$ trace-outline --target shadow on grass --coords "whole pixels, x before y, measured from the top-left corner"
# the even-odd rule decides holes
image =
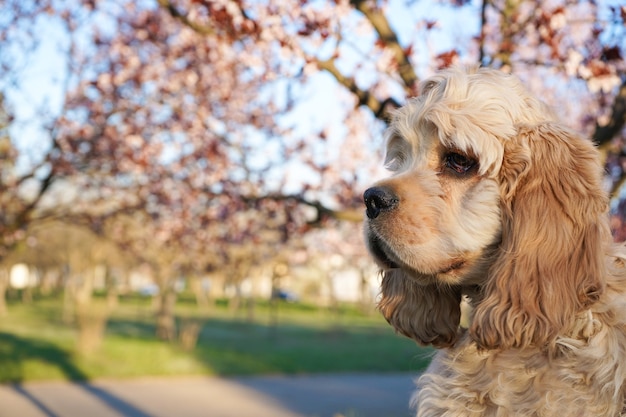
[[[228,376],[237,375],[266,374],[294,374],[364,372],[378,373],[393,372],[418,372],[426,368],[430,361],[433,350],[420,348],[412,341],[398,336],[389,329],[378,326],[355,326],[330,323],[323,325],[306,325],[285,323],[274,326],[265,324],[238,322],[228,319],[210,319],[203,322],[198,339],[198,345],[193,351],[197,359],[215,374]]]
[[[127,417],[151,417],[140,409],[100,388],[88,383],[88,376],[73,363],[72,354],[51,343],[45,341],[17,336],[9,333],[0,332],[0,373],[3,377],[2,383],[12,383],[13,390],[37,408],[41,414],[47,417],[60,417],[59,413],[46,403],[46,399],[39,396],[30,389],[22,384],[24,377],[23,367],[25,362],[33,360],[44,362],[57,368],[67,380],[82,383],[75,385],[120,414]]]
[[[115,335],[122,338],[143,339],[156,339],[156,326],[154,322],[150,321],[135,319],[127,319],[109,318],[106,329],[106,334]]]
[[[185,352],[178,343],[166,345],[172,350],[170,358],[192,358],[210,374],[225,376],[271,374],[294,374],[358,372],[419,372],[428,365],[433,350],[420,348],[412,341],[394,334],[392,329],[378,325],[356,324],[349,322],[342,323],[327,318],[309,323],[295,323],[286,321],[273,325],[268,323],[248,321],[244,319],[195,317],[190,319],[200,327],[195,348]],[[122,340],[141,340],[148,344],[155,343],[155,348],[143,355],[154,354],[157,346],[167,346],[156,340],[154,323],[147,320],[110,318],[107,328],[107,336]],[[191,318],[178,318],[179,330],[185,321]],[[159,364],[163,364],[159,359],[155,359]],[[202,371],[196,368],[194,373]]]
[[[3,378],[0,382],[9,382],[18,383],[24,380],[23,368],[25,361],[36,360],[52,365],[57,368],[67,380],[79,381],[83,381],[88,379],[87,375],[74,365],[71,353],[51,343],[38,339],[21,337],[10,333],[0,332],[0,374]]]
[[[332,313],[325,311],[304,309],[297,305],[281,305],[280,312],[258,307],[253,321],[248,320],[244,312],[234,317],[223,309],[217,309],[209,314],[184,305],[180,308],[177,320],[179,329],[190,323],[200,326],[195,346],[186,351],[178,340],[168,343],[158,340],[155,335],[155,320],[149,305],[122,304],[107,321],[104,345],[98,353],[87,358],[74,356],[70,343],[75,331],[68,331],[68,325],[61,322],[61,302],[45,300],[15,314],[25,328],[33,321],[37,326],[46,325],[48,341],[40,339],[35,331],[28,333],[12,333],[3,329],[0,333],[0,381],[20,381],[25,378],[62,378],[72,380],[84,380],[88,376],[129,377],[143,375],[208,374],[230,376],[238,375],[360,372],[419,372],[428,365],[432,351],[419,348],[413,341],[394,334],[392,328],[376,318],[362,316],[350,311]],[[41,371],[31,365],[38,360],[43,365]]]

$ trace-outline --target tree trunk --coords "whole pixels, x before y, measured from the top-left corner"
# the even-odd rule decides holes
[[[32,304],[33,301],[32,288],[29,281],[28,285],[23,288],[21,293],[22,303],[27,305]]]
[[[47,268],[40,271],[42,279],[40,284],[39,289],[42,295],[48,295],[52,293],[56,285],[58,285],[58,281],[61,279],[60,272],[55,269],[51,268]]]
[[[78,328],[78,333],[77,348],[80,353],[88,355],[94,353],[101,347],[104,337],[108,315],[106,307],[98,306],[91,304],[83,304],[79,303],[76,307],[76,320]]]
[[[235,292],[235,294],[229,299],[228,304],[229,311],[233,314],[237,314],[239,311],[241,307],[242,301],[242,297],[241,284],[242,283],[238,282],[234,284]]]
[[[114,276],[113,276],[109,267],[106,267],[105,283],[106,289],[106,294],[107,306],[109,310],[116,309],[119,303],[117,283]]]
[[[190,277],[189,284],[191,289],[194,294],[197,304],[200,309],[204,311],[208,311],[210,306],[209,298],[206,290],[203,286],[203,279],[197,276]]]
[[[71,324],[74,322],[75,316],[76,290],[74,280],[74,278],[69,270],[69,268],[65,268],[61,279],[64,283],[63,294],[63,300],[62,321],[67,324]]]
[[[75,290],[75,305],[76,320],[78,331],[78,338],[77,347],[79,352],[83,354],[90,354],[98,350],[102,344],[108,317],[108,310],[106,306],[98,306],[93,301],[93,293],[95,274],[95,268],[88,268],[83,274],[82,281],[77,277],[73,278],[74,282],[82,282]]]
[[[172,289],[162,289],[158,296],[158,305],[157,316],[156,337],[162,340],[171,341],[175,340],[176,331],[176,327],[174,315],[174,310],[176,299],[176,292]]]
[[[182,348],[187,351],[191,351],[196,347],[199,334],[201,330],[201,326],[199,322],[192,320],[188,319],[182,323],[180,327],[179,338],[180,343]]]
[[[360,282],[359,288],[360,294],[359,301],[361,312],[366,315],[370,315],[373,311],[374,302],[370,291],[369,278],[368,274],[369,270],[361,267],[359,268]]]
[[[5,316],[8,311],[6,301],[6,295],[7,289],[9,285],[9,274],[7,268],[1,268],[0,271],[0,316]]]

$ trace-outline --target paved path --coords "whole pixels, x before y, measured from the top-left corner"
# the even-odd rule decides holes
[[[35,382],[22,385],[0,385],[0,417],[219,417],[411,417],[408,404],[413,387],[413,376],[406,374],[395,375],[345,375],[252,377],[227,379],[204,377],[176,378],[170,379],[106,380],[77,384],[58,382]]]

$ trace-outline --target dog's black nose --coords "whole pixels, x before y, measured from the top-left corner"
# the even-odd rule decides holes
[[[368,218],[373,219],[377,217],[383,211],[388,211],[393,209],[398,205],[399,199],[392,190],[386,187],[373,187],[366,190],[363,195],[366,208],[366,213]]]

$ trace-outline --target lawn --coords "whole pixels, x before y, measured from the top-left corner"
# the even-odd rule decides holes
[[[122,298],[108,320],[104,342],[99,350],[89,355],[81,355],[75,352],[77,334],[73,325],[62,322],[62,303],[59,297],[39,298],[29,305],[11,301],[8,315],[0,318],[0,382],[59,379],[84,380],[107,377],[122,378],[143,376],[289,374],[347,372],[418,372],[428,364],[431,351],[417,346],[412,341],[397,335],[378,313],[362,314],[355,307],[343,306],[335,312],[309,305],[281,303],[277,310],[271,310],[266,302],[257,303],[253,320],[245,313],[233,313],[222,303],[208,311],[202,312],[189,300],[182,297],[177,306],[178,324],[197,323],[200,327],[196,347],[186,350],[177,342],[163,342],[155,338],[154,316],[149,300],[138,297]]]

